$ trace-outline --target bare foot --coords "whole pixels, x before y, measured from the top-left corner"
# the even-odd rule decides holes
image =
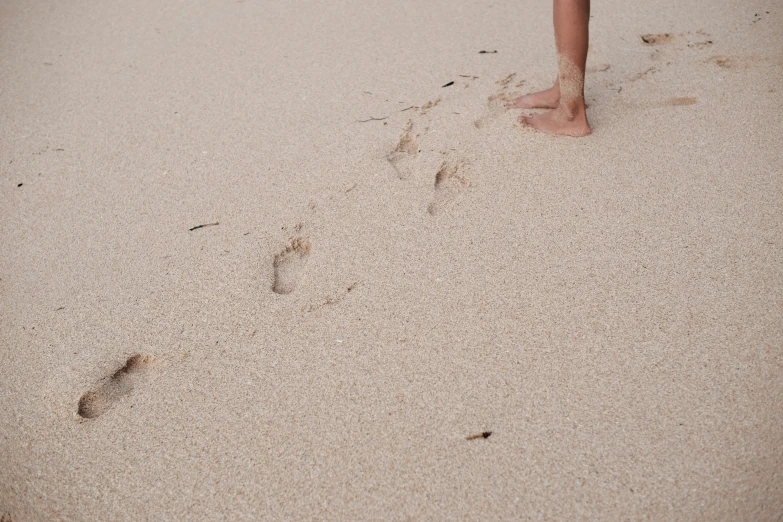
[[[587,120],[585,112],[583,108],[576,112],[569,115],[563,106],[559,106],[555,109],[550,111],[529,116],[524,115],[519,118],[521,123],[536,130],[551,134],[578,137],[586,136],[591,134],[591,128]]]
[[[542,91],[525,95],[518,98],[506,107],[514,109],[518,108],[525,109],[534,109],[538,108],[553,109],[558,107],[560,99],[560,92],[559,85],[555,84],[552,88]]]

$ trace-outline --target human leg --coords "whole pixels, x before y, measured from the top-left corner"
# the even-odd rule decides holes
[[[586,118],[584,94],[584,82],[589,34],[589,22],[590,0],[554,0],[553,4],[555,35],[558,58],[558,78],[551,89],[522,97],[515,101],[512,107],[527,108],[548,108],[553,110],[548,112],[528,117],[524,116],[520,119],[525,124],[545,132],[577,136],[589,135],[591,130]]]

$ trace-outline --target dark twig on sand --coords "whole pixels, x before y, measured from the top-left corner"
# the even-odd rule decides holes
[[[485,50],[481,50],[480,52],[479,50],[479,54],[495,54],[499,51],[495,50],[489,51]]]
[[[451,81],[447,83],[442,86],[443,88],[448,87],[454,84],[454,81]]]
[[[466,440],[473,440],[481,438],[487,439],[494,432],[490,431],[486,431],[484,432],[472,435],[466,437]]]
[[[362,123],[373,121],[382,121],[388,119],[388,117],[378,118],[370,117],[369,119],[365,120],[357,120],[357,122]]]
[[[189,231],[193,231],[198,229],[206,227],[215,226],[219,225],[219,222],[213,222],[215,223],[210,223],[198,225],[193,227],[189,229]]]

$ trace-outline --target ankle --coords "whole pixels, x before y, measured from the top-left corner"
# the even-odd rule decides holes
[[[567,119],[570,121],[585,117],[586,109],[584,98],[578,98],[573,100],[561,101],[560,105]]]

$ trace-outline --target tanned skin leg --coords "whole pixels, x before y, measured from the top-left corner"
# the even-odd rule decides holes
[[[588,48],[590,0],[554,0],[554,22],[559,74],[554,86],[547,90],[522,96],[510,105],[511,108],[545,108],[551,111],[530,116],[523,116],[519,119],[524,124],[547,133],[574,136],[584,136],[592,133],[585,113],[584,86],[585,68]]]

